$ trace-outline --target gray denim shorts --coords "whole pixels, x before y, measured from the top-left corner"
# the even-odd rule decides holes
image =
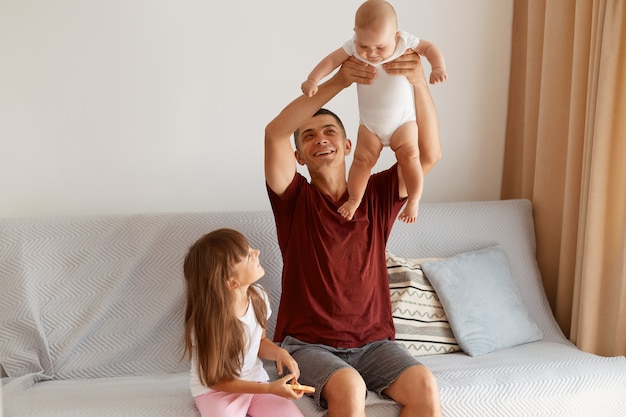
[[[316,387],[314,397],[316,402],[323,408],[327,408],[326,401],[320,397],[322,389],[333,374],[337,371],[344,368],[352,368],[358,371],[362,377],[368,389],[384,397],[383,391],[387,388],[409,367],[421,364],[404,347],[392,340],[383,340],[370,343],[358,348],[336,348],[320,344],[309,344],[292,337],[288,336],[282,341],[282,347],[288,351],[297,362],[300,370],[299,383]]]

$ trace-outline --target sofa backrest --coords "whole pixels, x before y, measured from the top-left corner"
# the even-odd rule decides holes
[[[532,318],[541,330],[544,340],[563,341],[563,335],[551,311],[544,289],[540,272],[536,260],[535,234],[531,201],[523,199],[510,200],[421,204],[417,223],[410,225],[398,222],[394,226],[387,248],[393,254],[407,258],[442,258],[499,244],[506,252],[514,279],[522,299]]]
[[[279,295],[280,254],[277,249],[273,219],[269,212],[188,213],[22,218],[0,220],[0,281],[2,289],[0,296],[0,362],[8,377],[37,374],[37,380],[100,377],[183,371],[190,366],[182,357],[184,290],[182,266],[187,249],[200,236],[218,227],[233,227],[245,233],[253,245],[261,249],[268,282],[272,282],[273,303]]]
[[[277,246],[274,221],[270,211],[242,212],[182,213],[0,219],[0,363],[9,377],[36,374],[38,379],[115,376],[187,370],[189,365],[182,357],[184,290],[182,263],[188,247],[203,234],[220,227],[234,228],[245,234],[253,247],[259,248],[266,275],[259,281],[270,293],[273,312],[268,331],[269,336],[273,333],[280,291],[281,256]],[[523,299],[546,339],[559,333],[545,297],[535,259],[535,245],[531,206],[528,200],[421,204],[418,223],[411,225],[396,222],[388,246],[390,253],[409,258],[444,257],[500,243],[505,249]]]

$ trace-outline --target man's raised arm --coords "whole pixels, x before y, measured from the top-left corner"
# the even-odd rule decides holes
[[[293,179],[296,169],[296,160],[290,139],[293,132],[297,129],[317,111],[341,91],[355,82],[370,84],[375,75],[375,69],[353,58],[349,58],[342,65],[338,72],[326,82],[320,85],[317,93],[311,97],[301,95],[285,107],[265,128],[265,176],[268,187],[281,196]]]
[[[439,124],[439,118],[425,77],[424,72],[419,55],[415,53],[408,53],[384,65],[385,70],[390,74],[401,75],[406,76],[409,81],[413,86],[416,114],[416,121],[418,125],[418,141],[420,156],[420,160],[424,174],[428,173],[441,157],[441,150]]]

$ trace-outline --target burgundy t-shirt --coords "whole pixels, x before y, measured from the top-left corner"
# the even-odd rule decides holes
[[[338,207],[348,199],[347,191],[337,203],[310,185],[306,178],[297,172],[284,194],[280,197],[267,187],[275,218],[279,246],[283,257],[282,294],[278,311],[274,340],[279,342],[289,335],[308,343],[319,343],[336,347],[358,347],[373,341],[394,338],[395,333],[392,317],[385,254],[386,244],[393,224],[404,202],[398,195],[397,164],[389,169],[371,176],[362,202],[349,222],[337,212]]]

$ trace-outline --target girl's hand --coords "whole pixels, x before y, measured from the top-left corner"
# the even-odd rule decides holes
[[[296,391],[291,388],[289,382],[294,379],[294,374],[289,374],[275,381],[269,383],[269,389],[271,394],[277,395],[284,398],[291,399],[299,399],[304,395],[304,391]]]
[[[276,361],[277,371],[279,375],[282,375],[284,367],[287,367],[293,378],[290,382],[294,383],[299,379],[300,373],[298,365],[294,358],[283,348],[279,348],[277,355]]]

